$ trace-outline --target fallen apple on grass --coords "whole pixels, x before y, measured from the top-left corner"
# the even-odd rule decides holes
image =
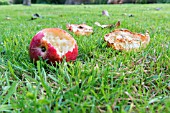
[[[92,34],[93,32],[93,28],[85,24],[67,24],[66,26],[68,30],[74,33],[79,36],[88,36]]]
[[[126,51],[139,49],[141,47],[146,47],[147,43],[148,45],[150,41],[150,37],[147,31],[146,34],[136,33],[134,33],[130,31],[127,29],[116,29],[110,33],[105,35],[104,38],[104,39],[107,43],[108,46],[111,47],[116,50],[124,50]]]
[[[29,53],[31,61],[35,62],[40,59],[47,60],[47,63],[51,63],[55,65],[55,62],[62,62],[64,57],[68,63],[68,61],[75,61],[78,55],[78,48],[77,44],[75,40],[70,34],[63,30],[58,28],[47,28],[38,32],[33,38],[30,44]]]

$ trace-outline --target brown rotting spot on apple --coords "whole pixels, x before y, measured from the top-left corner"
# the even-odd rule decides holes
[[[85,28],[84,27],[80,25],[78,28],[81,29]]]

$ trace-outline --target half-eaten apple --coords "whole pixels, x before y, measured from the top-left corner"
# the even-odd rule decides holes
[[[108,46],[111,47],[116,50],[124,50],[126,51],[139,49],[141,47],[146,47],[147,43],[148,45],[150,41],[150,37],[147,31],[146,34],[136,33],[134,33],[126,29],[116,29],[110,33],[105,35],[104,38],[104,39],[107,43]]]
[[[55,62],[62,62],[64,57],[66,60],[67,61],[75,61],[78,55],[78,48],[77,44],[75,40],[70,34],[63,30],[58,28],[47,28],[38,32],[33,38],[30,44],[29,52],[31,61],[35,62],[38,60],[40,60],[40,58],[44,60],[47,60],[47,63],[50,63],[55,64]]]
[[[93,28],[85,24],[67,24],[66,26],[68,30],[79,36],[88,36],[92,34],[93,32]]]

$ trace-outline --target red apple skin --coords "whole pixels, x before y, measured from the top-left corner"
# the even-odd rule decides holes
[[[47,60],[47,63],[51,64],[49,63],[55,64],[55,62],[62,62],[64,57],[65,58],[66,58],[67,63],[69,61],[75,61],[78,55],[78,47],[76,43],[76,42],[72,36],[65,31],[61,29],[57,28],[47,28],[45,29],[44,29],[37,33],[33,38],[30,44],[29,53],[31,61],[35,62],[41,58],[44,60]],[[68,51],[68,52],[61,56],[58,53],[54,46],[50,43],[44,40],[41,39],[45,36],[44,33],[52,33],[54,36],[55,34],[54,39],[56,36],[60,37],[68,39],[72,41],[74,45],[73,44],[74,48],[73,47],[72,51]],[[45,47],[45,53],[43,50],[42,52],[42,47]]]

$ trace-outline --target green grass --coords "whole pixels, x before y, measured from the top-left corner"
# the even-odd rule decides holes
[[[139,112],[158,113],[162,112],[166,113],[170,112],[170,36],[170,4],[162,4],[134,5],[130,4],[128,5],[83,5],[65,6],[55,5],[33,5],[30,7],[20,5],[0,6],[0,89],[0,111],[15,112],[38,112],[71,112],[76,113],[113,112],[132,113]],[[28,53],[29,44],[33,36],[43,28],[59,27],[69,32],[77,41],[79,49],[79,55],[77,59],[74,63],[66,62],[61,63],[54,67],[47,64],[41,61],[35,65],[31,63]],[[93,24],[97,21],[103,24],[115,24],[119,20],[122,22],[120,28],[126,28],[134,32],[144,33],[148,30],[150,34],[151,38],[150,44],[145,48],[140,49],[139,51],[123,52],[116,51],[107,47],[104,41],[104,35],[112,31],[114,29],[102,29]],[[94,28],[94,34],[88,37],[84,36],[77,36],[65,29],[67,23],[76,23],[74,24],[86,23]],[[30,20],[32,16],[35,12],[43,16],[35,20]],[[110,18],[101,15],[102,10],[109,10]],[[124,16],[123,13],[135,15],[132,17]],[[10,17],[10,20],[6,20],[6,16]],[[159,11],[154,9],[161,7]]]

